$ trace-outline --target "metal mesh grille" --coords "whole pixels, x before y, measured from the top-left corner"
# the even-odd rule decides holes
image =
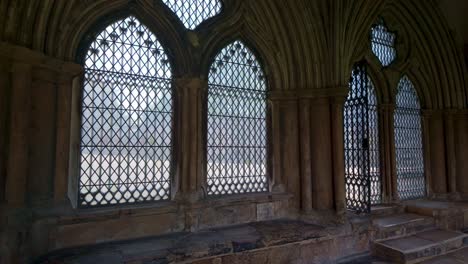
[[[377,102],[373,85],[368,75],[365,64],[358,64],[353,70],[350,86],[350,92],[344,107],[345,157],[346,197],[348,209],[360,213],[365,213],[370,211],[370,205],[380,203],[381,201],[381,187],[379,147]]]
[[[379,23],[374,26],[371,31],[371,47],[373,52],[381,62],[383,66],[388,66],[396,59],[397,53],[395,46],[395,42],[396,36],[394,33],[389,32],[385,25],[383,20],[380,20]]]
[[[186,28],[193,30],[204,21],[211,17],[215,16],[221,12],[222,8],[222,3],[218,0],[162,0],[179,18],[182,22]]]
[[[267,173],[267,102],[266,81],[262,70],[254,55],[241,42],[236,41],[225,48],[218,54],[211,68],[209,76],[208,105],[207,166],[208,195],[236,194],[245,193],[264,192],[268,191]]]
[[[399,198],[403,200],[421,198],[426,195],[423,155],[422,136],[420,108],[419,101],[414,86],[407,77],[403,77],[400,82],[398,88],[398,92],[396,98],[396,105],[394,121],[395,131],[395,145],[396,153],[397,175],[398,190]]]
[[[82,100],[81,147],[81,162],[79,196],[79,204],[83,207],[165,200],[170,198],[171,153],[172,137],[172,95],[170,83],[171,71],[165,52],[152,33],[132,16],[109,26],[99,34],[89,48],[85,61],[85,76]]]

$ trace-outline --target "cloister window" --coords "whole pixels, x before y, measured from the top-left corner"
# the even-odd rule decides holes
[[[222,9],[222,3],[218,0],[162,0],[180,19],[186,28],[193,30],[204,21],[220,13]]]
[[[380,170],[379,143],[377,101],[374,86],[367,72],[367,65],[364,63],[359,63],[354,67],[350,84],[350,91],[344,109],[345,166],[346,188],[346,197],[348,209],[359,213],[365,213],[370,211],[371,204],[378,204],[382,202],[382,196]]]
[[[86,207],[166,200],[170,198],[171,156],[172,140],[172,110],[171,69],[167,55],[155,36],[133,16],[114,23],[105,28],[90,45],[84,61],[85,73],[82,98],[81,135],[79,194],[79,206]]]
[[[389,66],[395,60],[397,56],[397,52],[395,47],[395,43],[396,35],[388,30],[384,22],[381,18],[378,23],[372,27],[371,32],[371,47],[373,52],[382,64],[384,66]]]
[[[421,115],[420,105],[416,91],[411,81],[405,76],[400,81],[398,87],[398,92],[396,98],[396,107],[394,117],[396,162],[398,190],[399,198],[403,200],[423,198],[426,194],[423,155]]]
[[[268,191],[267,168],[267,86],[263,70],[252,52],[241,41],[236,41],[223,49],[216,57],[211,67],[209,75],[207,128],[207,182],[209,195],[219,195],[264,192]]]

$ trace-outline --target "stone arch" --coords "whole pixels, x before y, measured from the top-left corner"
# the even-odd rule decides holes
[[[186,72],[190,68],[191,52],[187,47],[192,47],[186,35],[183,34],[182,26],[171,22],[171,17],[173,17],[172,11],[162,8],[154,8],[146,6],[144,2],[123,2],[109,7],[108,5],[104,6],[102,2],[85,10],[77,20],[82,22],[73,25],[70,35],[64,40],[66,44],[62,47],[70,47],[67,49],[61,48],[57,51],[67,58],[75,58],[79,57],[79,53],[86,45],[88,39],[93,38],[91,36],[111,22],[130,15],[134,16],[149,28],[158,38],[158,39],[165,48],[169,58],[175,76],[179,76],[182,72]]]

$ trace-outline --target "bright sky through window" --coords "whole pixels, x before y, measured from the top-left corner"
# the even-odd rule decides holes
[[[397,56],[397,52],[395,47],[395,43],[396,35],[388,30],[385,25],[383,20],[381,19],[378,24],[373,27],[371,31],[371,47],[373,52],[377,57],[383,66],[389,66],[395,60]]]
[[[208,102],[208,116],[207,169],[208,195],[219,195],[264,192],[268,191],[267,172],[267,103],[266,99],[267,93],[266,79],[260,65],[251,51],[241,41],[236,41],[223,49],[216,57],[211,67],[209,77]]]
[[[97,36],[90,46],[84,62],[85,74],[82,102],[79,203],[81,207],[98,206],[165,200],[170,198],[171,153],[172,139],[172,114],[171,69],[167,55],[154,35],[134,17],[129,17],[109,25]]]
[[[221,2],[218,0],[162,0],[179,18],[182,22],[186,28],[193,30],[194,29],[203,22],[208,19],[215,16],[221,12],[222,6]]]

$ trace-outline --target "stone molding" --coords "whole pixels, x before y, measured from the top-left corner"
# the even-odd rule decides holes
[[[271,91],[269,99],[273,101],[290,100],[307,99],[330,98],[341,98],[345,99],[348,94],[349,90],[349,86],[338,86],[334,87],[316,88],[305,89],[289,90]]]

